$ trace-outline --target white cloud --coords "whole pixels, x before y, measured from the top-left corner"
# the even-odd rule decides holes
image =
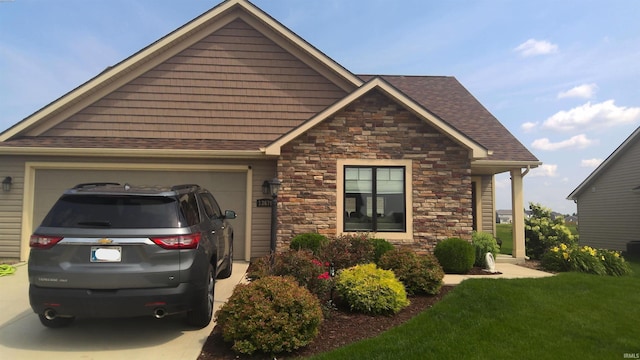
[[[532,131],[534,128],[538,126],[538,122],[526,122],[522,124],[521,127],[524,130],[522,131],[528,132]]]
[[[581,160],[581,164],[580,165],[581,167],[594,168],[601,164],[603,160],[601,159],[595,158],[591,158],[593,159],[585,159]]]
[[[528,176],[533,177],[553,177],[557,176],[557,171],[558,165],[556,164],[544,164],[540,166],[531,170]]]
[[[566,111],[560,111],[545,120],[542,126],[543,128],[561,131],[585,130],[591,128],[611,127],[619,125],[634,123],[640,121],[640,107],[632,107],[616,106],[613,99],[602,102],[593,104],[590,101],[585,104]]]
[[[590,84],[585,84],[574,87],[572,89],[562,92],[558,93],[558,98],[575,98],[573,97],[582,98],[592,98],[597,90],[597,86],[594,82]]]
[[[595,141],[588,139],[586,135],[580,134],[563,141],[552,143],[548,138],[544,138],[538,139],[533,142],[531,146],[536,149],[541,150],[553,151],[557,150],[575,148],[582,149],[587,147],[595,143]]]
[[[529,39],[514,49],[514,51],[519,52],[521,56],[526,57],[532,56],[543,55],[557,52],[559,46],[543,40],[541,41],[533,39]]]

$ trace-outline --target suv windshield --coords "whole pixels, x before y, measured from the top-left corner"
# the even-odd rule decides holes
[[[65,195],[57,202],[42,222],[42,226],[47,227],[124,228],[173,228],[185,226],[184,217],[175,198],[167,197],[120,195]]]

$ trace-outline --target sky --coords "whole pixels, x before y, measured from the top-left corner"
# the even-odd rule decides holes
[[[576,205],[565,198],[640,125],[640,1],[629,0],[252,0],[254,4],[354,74],[454,76],[522,143],[544,164],[524,177],[525,208],[531,201],[565,214],[576,213]],[[0,133],[98,74],[215,6],[220,1],[206,0],[0,0]],[[497,209],[511,209],[510,182],[507,173],[496,176]]]

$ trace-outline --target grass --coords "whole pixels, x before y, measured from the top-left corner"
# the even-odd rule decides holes
[[[509,280],[481,279],[468,280],[459,285],[437,304],[405,324],[386,332],[378,337],[362,341],[318,356],[313,359],[510,359],[518,358],[537,359],[579,358],[584,359],[624,358],[624,354],[640,354],[640,327],[638,321],[640,314],[640,262],[630,262],[634,271],[633,276],[619,277],[598,276],[576,273],[563,273],[553,277],[538,279],[513,279]]]

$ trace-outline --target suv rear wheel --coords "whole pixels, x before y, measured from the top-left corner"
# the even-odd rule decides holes
[[[214,278],[215,274],[213,266],[209,264],[207,280],[207,284],[200,293],[196,302],[191,310],[187,312],[187,323],[195,327],[203,328],[209,325],[213,314],[214,298],[215,280]]]

